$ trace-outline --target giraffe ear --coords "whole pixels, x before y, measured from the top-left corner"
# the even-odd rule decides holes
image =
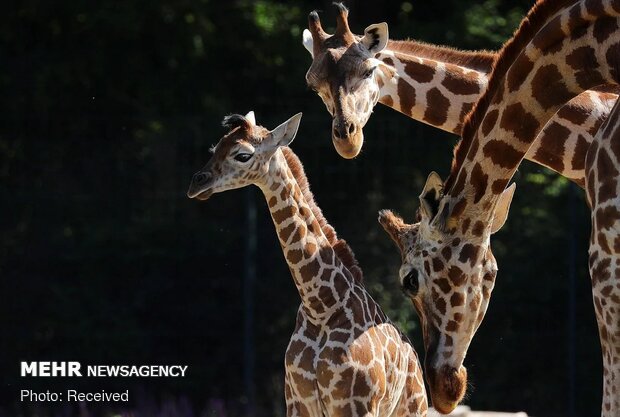
[[[436,216],[439,208],[443,187],[443,182],[438,174],[434,171],[429,174],[423,190],[419,197],[420,201],[420,206],[421,216],[430,220]]]
[[[402,233],[406,226],[402,218],[396,215],[390,210],[384,210],[379,211],[378,221],[381,225],[385,231],[390,237],[401,251],[402,252],[404,247],[404,243],[402,239]]]
[[[313,45],[314,45],[312,36],[311,32],[307,29],[304,29],[302,36],[303,38],[302,42],[304,47],[307,49],[311,56],[313,56]]]
[[[386,46],[389,38],[388,27],[387,23],[383,22],[382,23],[374,24],[369,26],[365,29],[365,33],[363,37],[360,42],[365,46],[372,55],[375,55],[383,50]]]
[[[510,206],[516,187],[516,183],[513,183],[507,188],[502,192],[496,205],[494,216],[491,228],[491,234],[495,233],[501,229],[507,219]]]
[[[275,149],[281,146],[288,146],[292,142],[296,135],[301,121],[302,113],[300,112],[289,119],[271,131],[264,141],[265,144],[269,147]]]

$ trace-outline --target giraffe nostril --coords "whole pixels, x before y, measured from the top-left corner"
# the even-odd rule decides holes
[[[356,129],[356,127],[354,123],[351,123],[348,128],[348,131],[349,135],[353,135],[355,133]]]
[[[202,173],[196,173],[193,178],[194,183],[198,185],[200,185],[204,184],[208,180],[210,176],[208,174],[204,173],[200,172]]]
[[[404,278],[402,284],[402,288],[406,295],[411,296],[415,296],[419,290],[419,280],[418,273],[416,269],[412,269]]]
[[[343,138],[345,136],[340,130],[338,126],[337,126],[333,128],[333,134],[334,138],[339,140]]]

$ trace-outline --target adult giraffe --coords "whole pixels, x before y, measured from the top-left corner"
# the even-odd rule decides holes
[[[487,51],[465,51],[413,41],[393,41],[388,39],[387,23],[374,24],[366,27],[364,36],[354,35],[349,28],[347,8],[337,3],[337,31],[331,36],[323,31],[317,12],[309,14],[309,29],[304,30],[303,43],[314,59],[306,75],[307,84],[318,93],[333,117],[332,141],[339,154],[347,159],[357,156],[363,145],[363,129],[378,101],[410,117],[459,136],[466,116],[487,87],[489,74],[497,55]],[[606,118],[617,97],[618,88],[608,88],[603,91],[588,91],[574,98],[555,114],[526,154],[525,158],[552,169],[584,188],[584,167],[585,155],[595,133]]]
[[[426,371],[434,406],[448,412],[459,402],[465,389],[466,371],[462,365],[469,345],[484,316],[495,280],[497,265],[490,248],[490,235],[499,230],[506,218],[514,189],[506,186],[537,135],[557,110],[573,97],[594,86],[604,84],[617,85],[620,77],[620,0],[543,0],[537,2],[513,37],[502,49],[491,75],[488,88],[464,124],[461,141],[457,147],[448,179],[443,183],[437,174],[431,174],[421,195],[418,223],[408,226],[398,217],[387,211],[380,214],[380,222],[400,248],[403,257],[400,278],[422,319],[427,352]],[[618,128],[620,105],[616,101],[606,125],[596,135],[585,162],[586,190],[592,213],[592,229],[589,260],[594,302],[603,354],[604,384],[602,415],[608,417],[620,415],[620,213],[620,135]]]
[[[213,150],[213,155],[204,168],[194,175],[188,193],[188,197],[206,200],[213,194],[254,184],[260,188],[265,196],[288,265],[302,302],[298,311],[296,326],[285,355],[285,394],[288,416],[336,417],[345,416],[359,416],[426,417],[427,403],[422,373],[415,351],[409,341],[390,321],[365,289],[360,268],[346,242],[338,238],[315,202],[301,163],[288,146],[295,137],[302,114],[294,116],[271,132],[255,123],[252,111],[247,116],[231,115],[224,119],[224,125],[230,129]]]

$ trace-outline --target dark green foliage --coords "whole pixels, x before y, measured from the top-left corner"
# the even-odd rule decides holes
[[[311,59],[300,43],[308,12],[319,8],[326,30],[333,31],[334,15],[330,2],[227,1],[76,1],[50,2],[34,0],[3,6],[0,28],[0,111],[0,226],[0,369],[3,376],[2,408],[15,411],[18,388],[142,389],[155,398],[186,396],[201,410],[213,399],[224,399],[230,416],[243,415],[242,296],[246,191],[257,204],[258,249],[255,317],[256,387],[260,415],[283,415],[283,357],[299,300],[286,267],[266,207],[258,190],[228,192],[202,204],[184,197],[191,175],[209,158],[207,150],[225,132],[218,126],[224,114],[255,110],[259,123],[272,128],[299,110],[305,114],[294,148],[304,163],[317,201],[342,238],[348,240],[359,258],[370,291],[393,319],[405,328],[423,353],[417,318],[395,285],[400,257],[376,221],[379,208],[394,208],[411,222],[425,178],[432,169],[446,176],[456,138],[378,106],[366,129],[366,143],[362,155],[354,161],[340,160],[330,142],[330,118],[319,98],[305,87],[304,76]],[[583,195],[578,190],[577,223],[573,232],[569,220],[567,182],[528,162],[517,175],[518,189],[509,222],[492,243],[501,270],[486,319],[472,345],[467,361],[473,386],[469,402],[475,408],[527,411],[537,416],[565,416],[568,397],[568,264],[577,265],[576,410],[582,415],[597,415],[600,399],[600,357],[586,264],[589,223]],[[359,34],[369,24],[387,20],[392,38],[411,38],[473,49],[498,47],[512,32],[531,2],[469,1],[453,0],[436,2],[349,2],[352,29]],[[18,378],[19,360],[80,360],[87,364],[189,364],[189,377],[175,380],[42,380]],[[569,236],[576,234],[577,259],[569,259]],[[10,415],[32,415],[26,407]]]

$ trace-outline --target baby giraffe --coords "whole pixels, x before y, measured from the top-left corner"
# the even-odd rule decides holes
[[[194,175],[188,191],[188,197],[206,201],[212,194],[255,184],[264,193],[284,255],[301,298],[296,325],[285,354],[285,394],[288,416],[378,416],[426,416],[427,402],[421,368],[416,354],[409,341],[390,321],[365,289],[360,268],[346,242],[338,238],[315,202],[301,163],[288,146],[295,137],[301,118],[299,113],[271,131],[255,123],[254,115],[251,111],[246,116],[232,115],[225,118],[223,124],[229,131],[212,150],[213,154],[203,169]]]

